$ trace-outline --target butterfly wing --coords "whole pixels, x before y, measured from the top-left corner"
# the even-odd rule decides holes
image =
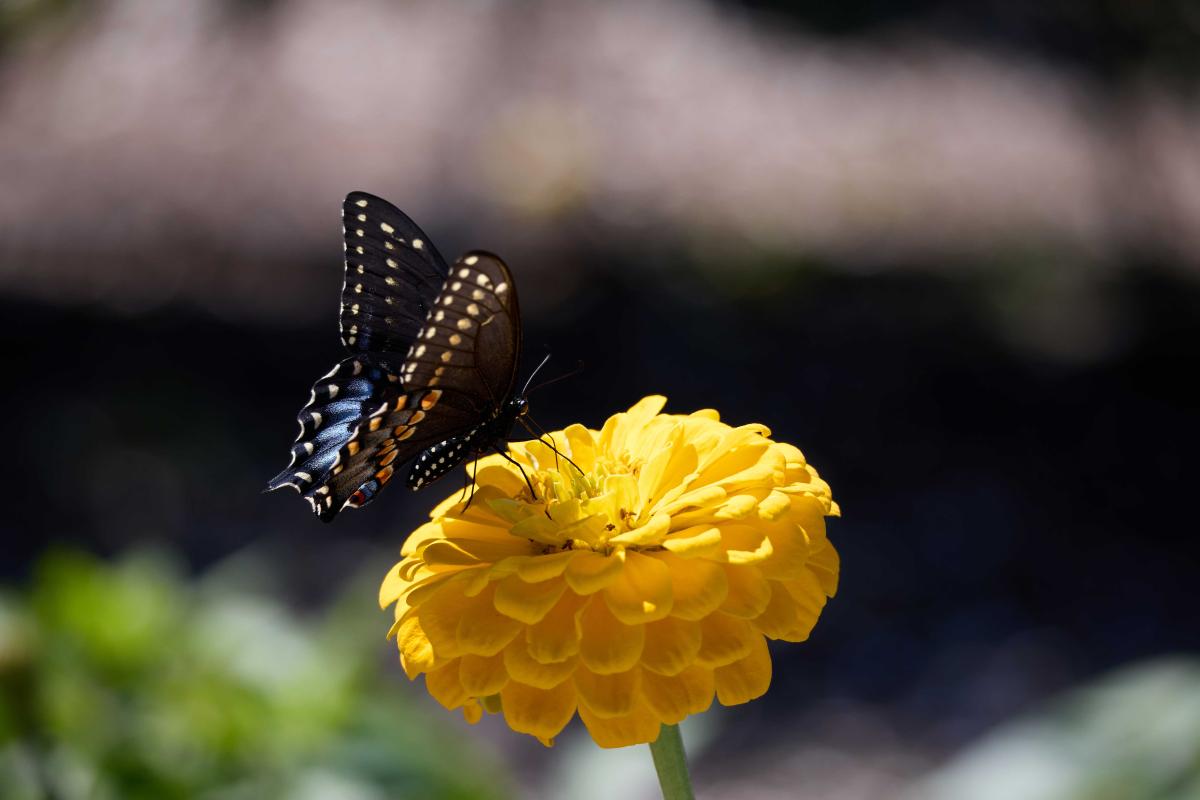
[[[364,192],[349,193],[343,204],[343,224],[345,255],[345,279],[340,316],[341,340],[349,351],[374,354],[378,360],[399,367],[398,356],[409,347],[443,286],[448,270],[446,263],[420,228],[402,212],[387,201]]]
[[[304,496],[322,521],[329,521],[345,507],[358,508],[370,502],[392,477],[395,468],[429,447],[487,421],[511,395],[514,387],[521,336],[519,309],[511,275],[500,258],[485,252],[472,252],[460,259],[431,304],[398,374],[368,354],[347,358],[314,385],[309,402],[299,414],[301,433],[292,451],[292,463],[269,484],[271,490],[290,485]]]
[[[503,405],[513,394],[521,342],[520,312],[511,272],[499,257],[483,251],[473,251],[460,258],[451,269],[445,284],[409,351],[400,376],[407,388],[439,389],[443,396],[439,401],[484,419]]]
[[[457,413],[451,406],[430,420],[430,400],[422,401],[424,391],[405,391],[397,375],[364,355],[347,358],[314,384],[309,402],[298,415],[301,431],[292,449],[292,462],[268,484],[268,491],[290,486],[302,494],[322,521],[329,521],[343,508],[364,506],[391,479],[394,462],[402,463],[434,443],[471,424],[471,417]]]

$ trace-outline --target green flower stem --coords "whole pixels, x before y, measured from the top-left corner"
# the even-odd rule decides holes
[[[656,741],[650,743],[651,752],[659,780],[664,800],[693,800],[694,796],[690,780],[682,739],[677,725],[663,725]]]

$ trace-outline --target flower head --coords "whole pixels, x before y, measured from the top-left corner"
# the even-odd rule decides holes
[[[826,537],[824,517],[839,514],[828,487],[794,446],[772,441],[764,425],[728,426],[710,409],[687,415],[660,414],[666,398],[653,396],[608,419],[600,432],[574,425],[551,435],[560,456],[539,440],[510,445],[510,456],[520,463],[535,492],[533,497],[519,468],[494,454],[476,462],[477,489],[468,509],[458,493],[446,499],[404,544],[402,558],[381,584],[381,606],[395,605],[394,635],[409,678],[423,674],[430,694],[448,709],[461,708],[468,721],[476,722],[485,710],[503,713],[510,727],[550,743],[577,712],[598,745],[614,747],[654,741],[661,726],[707,710],[714,696],[725,706],[748,702],[766,692],[772,673],[766,640],[805,641],[838,580],[839,556]]]

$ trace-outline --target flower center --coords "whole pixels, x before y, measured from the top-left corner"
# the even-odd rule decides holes
[[[539,500],[534,502],[527,487],[515,500],[517,505],[508,516],[514,521],[511,533],[543,546],[546,552],[570,549],[587,549],[608,554],[619,548],[642,549],[657,549],[658,542],[612,541],[645,524],[637,478],[640,465],[629,464],[623,459],[597,459],[591,470],[584,472],[563,461],[557,469],[552,467],[527,470],[527,475]]]

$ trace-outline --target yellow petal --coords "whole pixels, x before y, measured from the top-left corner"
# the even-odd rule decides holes
[[[397,600],[409,585],[409,581],[400,578],[400,571],[401,563],[397,563],[389,570],[380,587],[379,594],[380,609],[385,609]]]
[[[456,568],[435,573],[413,585],[410,590],[402,599],[409,607],[421,606],[430,598],[448,591],[456,595],[471,595],[479,593],[467,591],[475,581],[475,576],[485,575],[487,567],[482,565],[466,569]]]
[[[607,507],[602,509],[613,522],[637,515],[637,511],[643,506],[638,490],[638,483],[634,476],[626,474],[608,475],[604,480],[602,498],[606,503]]]
[[[584,704],[579,707],[579,715],[595,742],[602,748],[616,748],[652,742],[657,739],[662,722],[645,703],[640,703],[630,715],[612,718],[603,718],[591,713]]]
[[[495,608],[502,614],[527,624],[534,624],[540,621],[558,601],[566,589],[565,582],[553,579],[537,583],[526,582],[518,574],[507,577],[497,583],[495,591]]]
[[[459,650],[463,654],[490,656],[497,654],[525,628],[521,623],[498,612],[494,604],[494,588],[490,588],[468,602],[458,623],[456,634]]]
[[[762,640],[762,636],[745,620],[717,612],[700,621],[701,633],[701,647],[696,657],[696,663],[709,667],[717,667],[734,662],[747,656],[755,640]]]
[[[757,514],[761,519],[772,521],[778,519],[789,511],[791,504],[791,499],[787,494],[774,490],[757,505]]]
[[[680,484],[687,475],[695,469],[697,459],[694,448],[687,447],[680,437],[683,431],[682,427],[675,427],[671,432],[670,439],[662,446],[655,449],[643,465],[638,477],[639,494],[644,507],[652,508],[667,490]]]
[[[746,469],[721,479],[719,483],[731,494],[767,484],[773,484],[784,477],[785,465],[783,456],[776,451],[768,449],[758,462]]]
[[[762,613],[770,601],[771,590],[761,572],[752,565],[737,565],[729,564],[725,568],[729,588],[727,597],[720,610],[724,613],[743,618],[753,618]]]
[[[614,616],[605,602],[599,598],[593,598],[578,619],[580,630],[579,652],[582,662],[595,673],[610,674],[629,670],[636,664],[642,652],[644,641],[644,628],[640,625],[625,625]]]
[[[538,623],[527,628],[525,637],[529,656],[542,663],[551,663],[560,662],[579,652],[579,633],[577,616],[588,599],[571,592],[566,592],[555,607]]]
[[[615,455],[620,454],[628,446],[626,441],[630,433],[642,430],[651,419],[660,412],[667,399],[662,396],[648,396],[637,403],[626,412],[609,417],[598,436],[598,448],[602,451]]]
[[[486,492],[482,489],[477,491],[468,518],[443,517],[440,522],[443,539],[461,543],[477,542],[482,543],[494,543],[510,546],[528,546],[508,535],[509,523],[486,508],[484,497],[496,494],[496,489],[489,488]]]
[[[626,554],[624,571],[604,590],[604,596],[610,609],[618,619],[629,626],[664,618],[671,612],[673,598],[671,571],[662,561],[631,551]]]
[[[474,699],[470,699],[462,705],[462,710],[465,721],[473,725],[478,723],[482,717],[483,711],[480,703]]]
[[[630,714],[633,710],[642,678],[641,669],[636,667],[624,672],[606,675],[599,675],[581,667],[574,672],[573,678],[580,702],[597,717],[609,718]]]
[[[697,666],[691,666],[676,675],[664,676],[647,671],[643,671],[641,694],[647,706],[666,724],[677,724],[689,715],[702,713],[710,707],[715,689],[714,676],[712,670]]]
[[[709,557],[722,551],[722,538],[720,528],[709,525],[702,525],[687,528],[667,535],[663,541],[663,546],[668,550],[680,556],[688,558]]]
[[[832,597],[837,593],[840,565],[840,558],[834,547],[826,541],[825,546],[818,549],[811,554],[808,567],[817,577],[823,590],[828,597]]]
[[[476,558],[459,547],[443,539],[428,543],[421,552],[421,558],[425,559],[425,563],[431,566],[473,566],[479,563],[480,559]]]
[[[797,620],[794,628],[780,638],[794,642],[806,640],[817,621],[826,601],[826,596],[815,576],[807,571],[800,579],[785,582],[781,584],[796,603],[797,611]]]
[[[557,735],[571,719],[576,709],[576,692],[572,681],[564,681],[552,689],[540,689],[522,684],[511,679],[500,693],[505,721],[515,731],[529,734],[545,739],[550,739]]]
[[[770,558],[773,552],[773,546],[771,540],[760,525],[728,524],[721,526],[722,544],[728,564],[755,564]]]
[[[621,534],[609,538],[608,543],[641,546],[654,545],[662,543],[671,525],[671,519],[668,515],[659,513],[650,517],[646,524]]]
[[[622,550],[607,556],[586,550],[576,550],[562,575],[570,587],[577,593],[583,595],[591,594],[604,588],[615,580],[623,569],[625,556]]]
[[[502,652],[490,657],[471,655],[463,656],[459,661],[459,678],[465,692],[472,697],[484,697],[498,693],[508,681],[509,676],[505,669],[504,658]],[[523,646],[523,641],[515,643]]]
[[[417,674],[433,669],[436,659],[433,648],[421,627],[419,619],[415,616],[410,616],[398,623],[396,636],[398,648],[401,654],[402,664],[410,680],[415,678]]]
[[[500,542],[476,540],[452,540],[444,539],[429,543],[423,550],[421,555],[427,564],[433,567],[446,566],[473,566],[483,562],[493,562],[510,555],[526,554],[528,550],[528,542],[523,543],[518,539],[510,537],[510,542]]]
[[[531,557],[519,562],[517,566],[517,574],[525,580],[531,583],[537,583],[561,576],[570,561],[574,556],[574,551],[559,551],[553,553]]]
[[[561,532],[562,526],[559,521],[550,518],[543,514],[532,514],[511,527],[511,537],[529,540],[543,546],[556,547],[564,541]]]
[[[701,647],[701,631],[699,623],[674,617],[648,623],[645,627],[645,642],[640,663],[649,670],[665,675],[676,675],[692,664]]]
[[[727,579],[722,565],[702,559],[686,559],[673,554],[657,552],[650,555],[663,563],[670,569],[673,595],[672,616],[690,620],[700,620],[716,610],[724,602],[728,589]]]
[[[503,461],[484,465],[481,460],[479,467],[474,474],[477,486],[494,486],[499,490],[500,496],[509,497],[518,496],[526,487],[525,483],[516,468]]]
[[[435,520],[423,524],[410,534],[401,547],[401,555],[407,558],[417,552],[420,547],[429,541],[442,537],[442,524],[440,520]]]
[[[504,668],[512,679],[533,687],[543,689],[553,688],[569,678],[575,670],[578,662],[577,656],[571,656],[561,661],[552,663],[542,663],[532,658],[529,654],[526,642],[519,638],[503,650]]]
[[[438,702],[449,710],[456,709],[469,699],[469,695],[464,689],[459,678],[459,665],[457,660],[452,660],[425,675],[427,692]]]
[[[664,504],[657,510],[674,516],[686,509],[706,507],[719,503],[727,496],[725,489],[716,485],[703,485],[692,479],[690,484],[693,488],[668,503]]]
[[[760,435],[761,427],[750,425],[729,430],[722,439],[708,454],[711,460],[700,465],[699,474],[696,479],[696,485],[709,484],[727,480],[757,466],[770,448],[770,442]]]
[[[593,470],[595,463],[595,440],[591,431],[579,424],[572,424],[563,431],[568,443],[568,452],[572,460],[586,473]]]
[[[459,622],[474,599],[465,597],[458,586],[446,586],[444,590],[435,593],[422,604],[411,612],[420,619],[420,625],[438,657],[444,659],[455,658],[463,654],[458,642],[457,630]]]
[[[770,600],[761,614],[751,621],[753,626],[768,637],[774,639],[785,639],[798,625],[798,611],[796,603],[784,586],[780,582],[771,581],[767,583],[771,591]]]
[[[665,507],[673,505],[678,499],[689,492],[699,459],[697,448],[692,442],[680,438],[680,443],[672,451],[671,456],[657,482],[651,483],[648,478],[644,491],[648,493],[643,495],[644,501],[650,509],[663,513]]]
[[[747,702],[765,694],[769,687],[772,675],[772,663],[765,639],[760,636],[756,636],[750,652],[745,658],[714,670],[715,686],[718,699],[722,705],[730,706]]]

